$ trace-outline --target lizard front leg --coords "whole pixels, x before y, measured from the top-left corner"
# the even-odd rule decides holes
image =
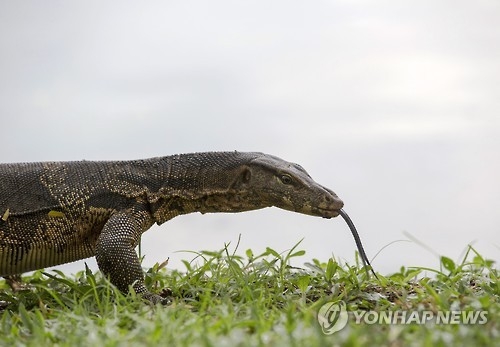
[[[137,255],[134,249],[138,242],[141,234],[151,226],[153,222],[150,216],[146,211],[138,210],[127,210],[118,212],[112,215],[103,228],[97,240],[95,251],[95,255],[99,268],[119,290],[126,293],[131,285],[136,293],[155,304],[160,302],[164,303],[165,299],[148,291],[144,284],[144,275]]]

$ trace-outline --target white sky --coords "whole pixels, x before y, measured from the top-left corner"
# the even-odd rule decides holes
[[[458,260],[469,242],[488,258],[500,261],[500,113],[500,3],[496,1],[343,1],[54,1],[0,1],[0,111],[2,162],[65,160],[132,159],[185,152],[221,150],[263,151],[302,164],[318,182],[337,192],[359,230],[370,258],[394,240],[406,239],[406,231],[438,253]],[[266,245],[283,252],[305,237],[300,247],[308,253],[299,263],[315,258],[326,261],[330,255],[352,262],[356,245],[342,219],[330,221],[273,209],[238,214],[192,215],[180,217],[145,233],[143,245],[146,267],[171,256],[171,266],[178,267],[181,259],[192,260],[190,253],[175,253],[180,250],[220,249],[229,241],[234,245],[241,233],[240,252],[252,247],[256,254],[265,250]],[[382,250],[372,263],[382,274],[398,270],[400,266],[438,266],[437,257],[414,242],[398,242]],[[81,263],[65,268],[75,271],[83,268]]]

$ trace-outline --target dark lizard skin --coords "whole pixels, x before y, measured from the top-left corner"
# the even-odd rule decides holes
[[[100,269],[118,289],[126,293],[131,285],[138,294],[153,303],[162,302],[162,297],[147,290],[143,283],[143,272],[135,250],[141,235],[155,223],[159,225],[179,215],[195,212],[240,212],[274,206],[287,210],[327,218],[336,217],[344,204],[334,192],[316,183],[302,167],[267,154],[240,152],[209,152],[177,155],[130,161],[89,161],[0,164],[0,276],[8,277],[24,272],[74,261],[95,256]]]

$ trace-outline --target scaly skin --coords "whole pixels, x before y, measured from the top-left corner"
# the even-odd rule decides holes
[[[316,183],[302,167],[267,154],[238,152],[210,152],[178,155],[131,161],[93,162],[89,161],[0,164],[0,276],[8,276],[95,256],[99,267],[121,291],[127,292],[132,284],[135,291],[154,303],[162,301],[161,297],[148,291],[143,284],[143,274],[135,249],[141,235],[155,223],[161,224],[179,215],[195,212],[240,212],[273,206],[300,213],[327,218],[337,217],[343,204],[334,192]]]

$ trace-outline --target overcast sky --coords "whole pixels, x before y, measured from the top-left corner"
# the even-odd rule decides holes
[[[230,1],[0,1],[0,162],[71,160],[135,159],[186,152],[224,150],[263,151],[300,164],[320,183],[334,190],[345,201],[345,209],[357,225],[370,259],[378,253],[372,265],[383,274],[398,270],[400,266],[438,266],[437,253],[459,260],[469,243],[488,258],[500,261],[500,2],[495,0],[469,1]],[[192,260],[193,255],[179,250],[217,250],[230,242],[234,247],[241,233],[240,254],[250,247],[258,254],[268,246],[284,252],[304,237],[300,248],[307,252],[299,263],[315,258],[325,261],[331,256],[353,263],[355,246],[347,226],[341,219],[327,220],[270,209],[237,214],[191,215],[179,217],[144,234],[145,267],[170,257],[170,266],[181,268],[181,259]],[[84,268],[81,263],[66,268],[73,272]],[[431,251],[412,241],[412,237],[427,245]]]

